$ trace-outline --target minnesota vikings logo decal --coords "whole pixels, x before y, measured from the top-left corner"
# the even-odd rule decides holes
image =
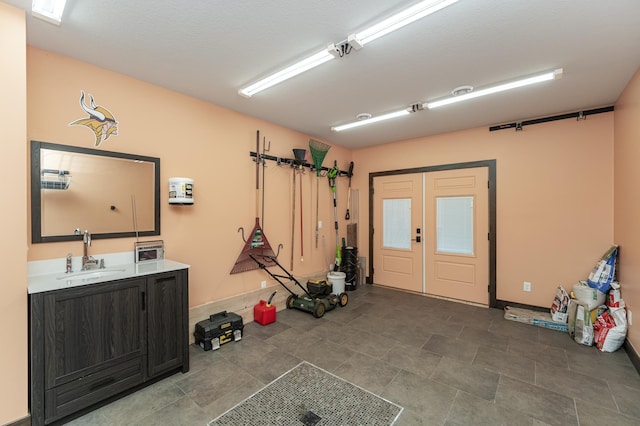
[[[95,136],[95,146],[98,147],[101,143],[105,141],[112,135],[117,135],[118,123],[113,115],[105,108],[101,106],[97,106],[94,101],[93,96],[89,94],[90,100],[90,107],[85,104],[85,92],[81,90],[80,105],[83,110],[89,114],[89,118],[83,118],[69,123],[70,126],[75,125],[79,125],[86,126],[94,132]]]

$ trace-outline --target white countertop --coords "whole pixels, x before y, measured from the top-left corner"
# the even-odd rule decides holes
[[[129,263],[110,265],[103,269],[96,269],[85,271],[78,271],[67,274],[63,271],[37,274],[28,276],[28,293],[32,294],[100,283],[110,281],[130,278],[178,270],[190,268],[190,265],[166,259],[155,261],[148,261],[137,263]]]

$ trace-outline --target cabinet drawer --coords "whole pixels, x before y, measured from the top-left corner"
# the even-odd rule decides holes
[[[46,391],[45,400],[45,413],[46,423],[59,419],[110,397],[143,382],[144,375],[143,366],[143,358],[139,357],[116,366],[78,379]]]

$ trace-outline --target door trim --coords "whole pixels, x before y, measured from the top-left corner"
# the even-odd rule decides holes
[[[497,161],[493,159],[479,161],[429,166],[369,173],[369,251],[368,255],[370,260],[367,281],[371,285],[374,281],[373,254],[373,216],[374,212],[373,199],[374,190],[373,185],[374,178],[383,176],[422,173],[470,168],[488,167],[489,191],[488,195],[489,211],[489,295],[489,307],[497,307],[496,292],[496,233],[497,229],[496,224],[496,189],[497,185],[496,176]]]

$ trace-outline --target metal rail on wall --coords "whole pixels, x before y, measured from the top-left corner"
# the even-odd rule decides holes
[[[316,171],[316,166],[312,163],[304,162],[300,164],[297,160],[290,158],[286,158],[263,154],[258,154],[263,160],[267,160],[274,161],[279,165],[287,165],[293,167],[308,167],[310,171]],[[345,177],[350,177],[353,175],[347,171],[339,170],[338,176]],[[328,172],[331,168],[323,166],[319,170]],[[250,151],[250,157],[254,158],[258,157],[257,156],[256,152]]]
[[[489,127],[489,131],[494,131],[515,128],[516,131],[522,131],[523,126],[548,122],[562,120],[571,118],[575,118],[578,120],[583,120],[589,115],[604,113],[614,111],[614,106],[609,106],[605,107],[599,108],[589,110],[563,114],[541,118],[526,120],[493,126]]]

